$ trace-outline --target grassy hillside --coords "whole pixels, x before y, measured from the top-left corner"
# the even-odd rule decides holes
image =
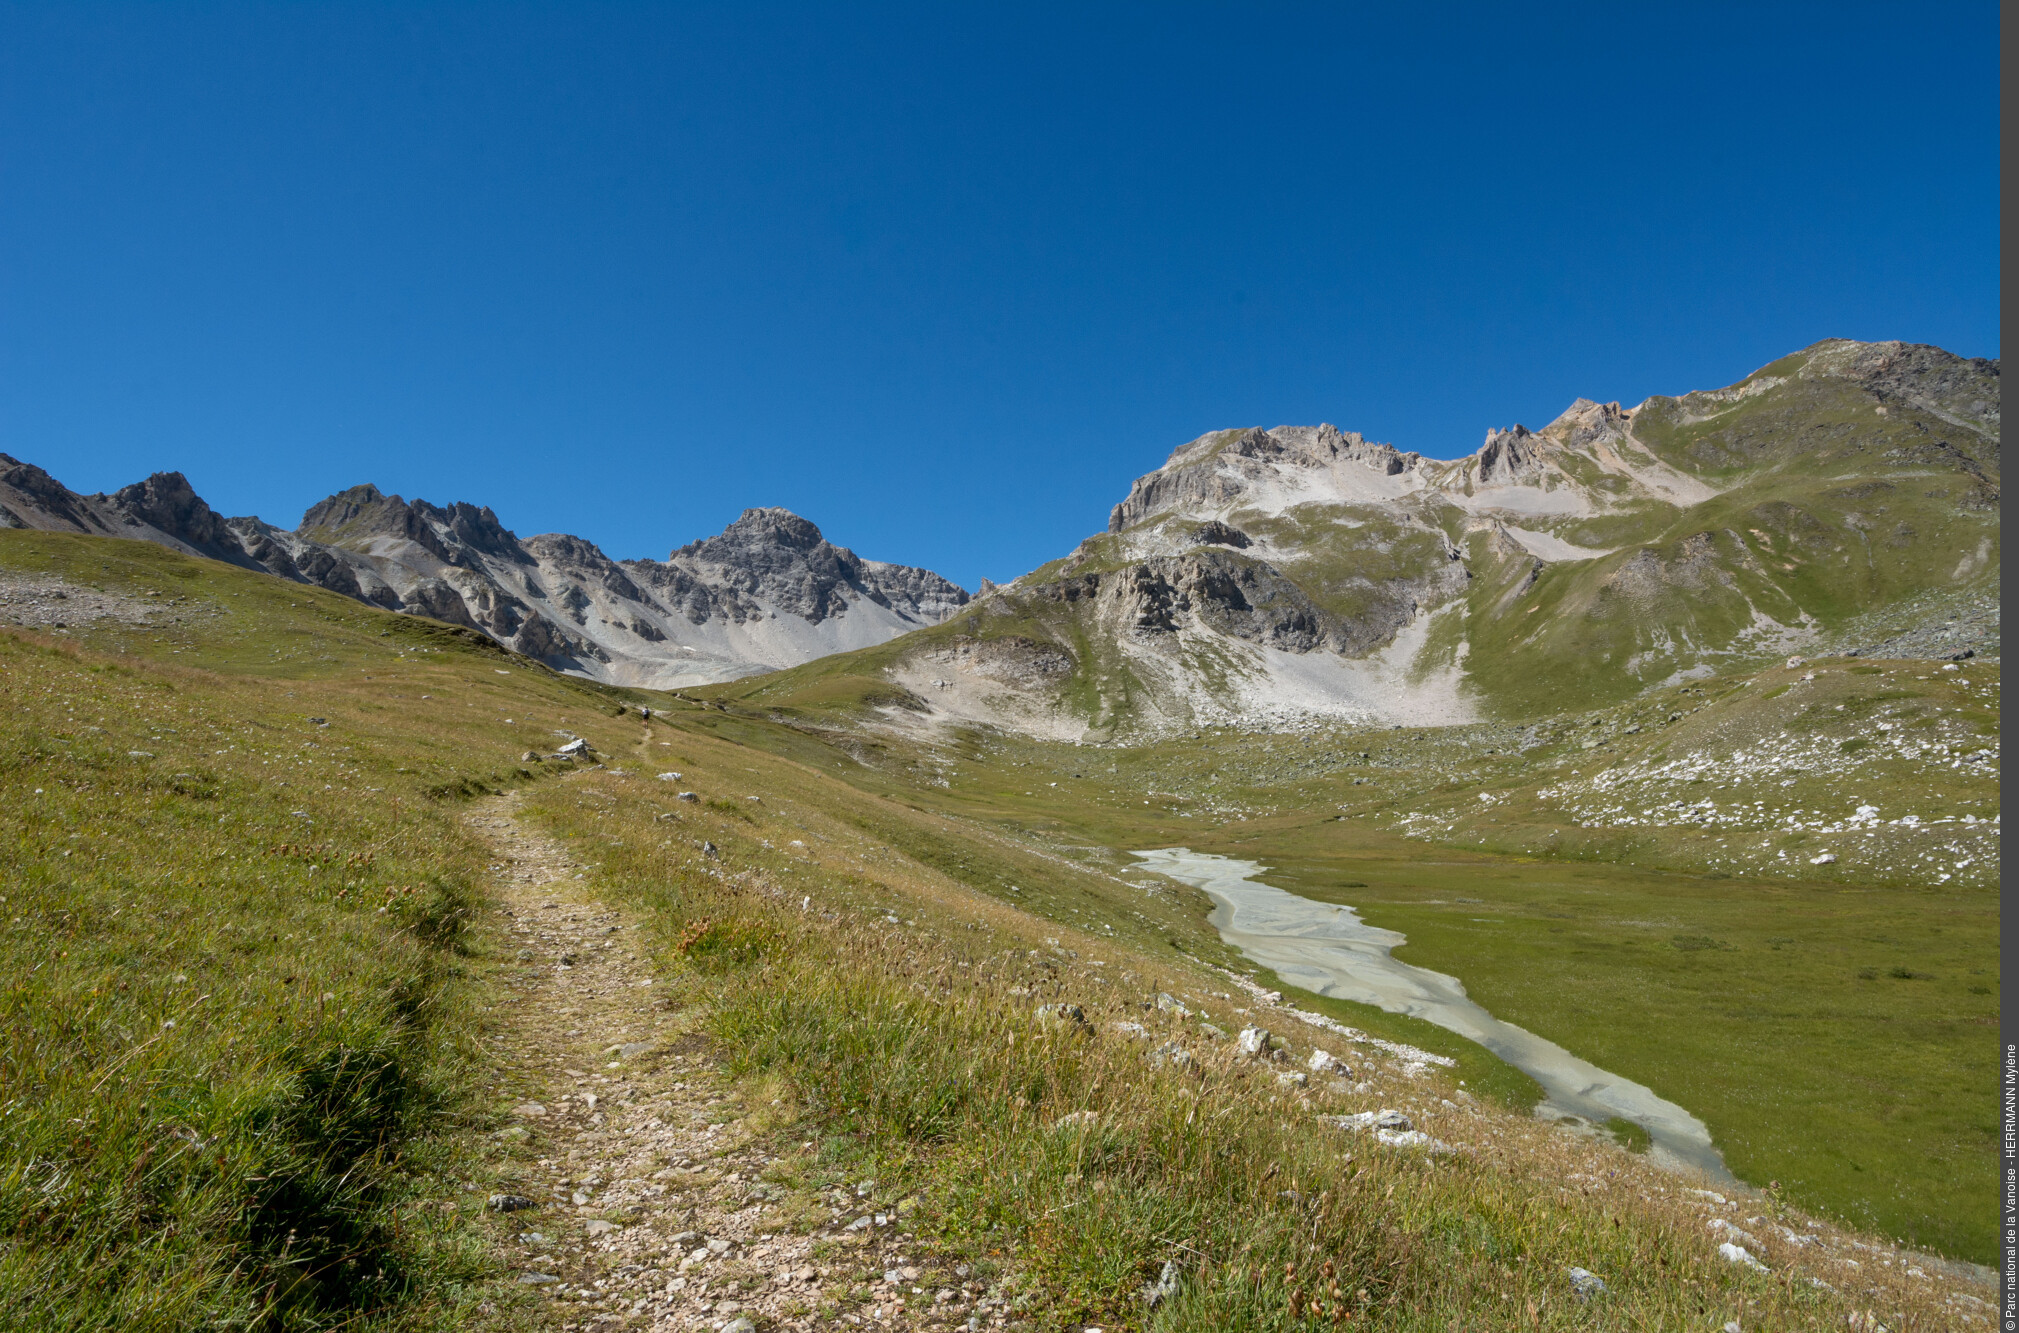
[[[1730,1212],[1774,1271],[1760,1275],[1717,1256],[1706,1203],[1624,1150],[1569,1135],[1524,1116],[1533,1086],[1479,1049],[1396,1017],[1334,1006],[1334,1018],[1457,1061],[1413,1075],[1375,1046],[1326,1034],[1254,994],[1249,969],[1207,929],[1197,894],[1127,870],[1120,848],[1181,843],[1306,855],[1308,888],[1353,856],[1411,874],[1422,857],[1400,817],[1469,735],[1383,733],[1385,767],[1372,743],[1210,736],[1181,751],[1032,746],[974,732],[935,740],[818,719],[876,717],[887,685],[841,661],[783,700],[741,681],[723,705],[611,691],[554,676],[464,633],[135,543],[0,532],[0,589],[43,588],[41,630],[0,630],[0,858],[4,858],[9,1050],[0,1083],[0,1309],[10,1327],[53,1328],[538,1326],[581,1318],[516,1281],[511,1237],[526,1225],[484,1211],[485,1194],[534,1170],[543,1140],[506,1120],[523,1090],[491,1054],[517,961],[490,899],[496,864],[458,815],[481,792],[518,791],[530,818],[571,845],[586,889],[640,915],[671,1013],[715,1042],[783,1142],[816,1144],[804,1170],[777,1179],[776,1226],[815,1226],[817,1192],[874,1175],[920,1244],[952,1264],[988,1264],[1017,1296],[1008,1322],[1034,1328],[1609,1327],[1843,1327],[1853,1293],[1894,1325],[1964,1320],[1954,1287],[1912,1279],[1900,1263],[1827,1268],[1848,1242],[1772,1197]],[[1228,1034],[1251,1021],[1273,1028],[1297,1061],[1329,1042],[1355,1066],[1359,1083],[1279,1081],[1286,1067],[1240,1059]],[[1458,1153],[1383,1148],[1315,1116],[1399,1107]],[[1368,771],[1403,776],[1384,824],[1336,809]],[[591,740],[603,763],[520,762],[559,732]],[[1574,1264],[1605,1276],[1605,1298],[1579,1301],[1564,1274]],[[1139,1294],[1169,1260],[1178,1291],[1152,1309]],[[1193,1054],[1189,1069],[1144,1059],[1166,1041]],[[1041,1020],[1044,1003],[1077,1004],[1087,1022]],[[1782,1240],[1775,1218],[1823,1238],[1806,1246]],[[1160,990],[1183,998],[1190,1014],[1144,1006]],[[1590,753],[1566,739],[1522,762]],[[861,1299],[837,1288],[826,1319],[855,1311]],[[1518,854],[1469,851],[1507,874]],[[1656,880],[1659,846],[1633,874]],[[1589,873],[1568,854],[1549,873]]]
[[[500,704],[573,717],[606,705],[596,692],[511,660],[477,637],[141,543],[0,532],[0,577],[17,586],[99,591],[127,610],[44,635],[0,634],[0,851],[7,1044],[0,1048],[0,1235],[0,1323],[19,1328],[317,1327],[356,1322],[459,1323],[495,1271],[478,1238],[447,1228],[427,1192],[432,1181],[474,1170],[456,1136],[483,1116],[472,1099],[481,990],[469,970],[466,934],[481,903],[482,850],[459,832],[452,811],[466,793],[535,780],[511,763],[525,726],[502,722]]]

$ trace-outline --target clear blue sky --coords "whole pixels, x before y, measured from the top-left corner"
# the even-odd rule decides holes
[[[179,468],[216,507],[290,525],[320,496],[366,479],[408,497],[490,503],[517,532],[573,531],[620,557],[663,554],[755,505],[789,506],[862,555],[931,566],[965,584],[1015,576],[1098,530],[1132,479],[1208,428],[1327,421],[1439,457],[1471,451],[1489,426],[1544,423],[1576,396],[1624,400],[1721,384],[1823,336],[1923,341],[1986,357],[1998,349],[1997,9],[1993,4],[1197,5],[102,4],[0,5],[0,447],[90,491]]]

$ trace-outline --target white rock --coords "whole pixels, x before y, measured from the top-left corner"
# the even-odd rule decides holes
[[[1414,1128],[1408,1116],[1398,1111],[1384,1108],[1383,1110],[1321,1117],[1322,1121],[1336,1127],[1357,1132],[1371,1129],[1395,1132],[1407,1132]]]
[[[1353,1070],[1332,1053],[1315,1049],[1306,1064],[1310,1072],[1320,1074],[1332,1074],[1339,1077],[1352,1077]]]
[[[1270,1033],[1265,1029],[1249,1025],[1241,1030],[1237,1039],[1238,1050],[1247,1055],[1264,1055],[1268,1051],[1270,1043]]]
[[[1728,1241],[1718,1245],[1718,1253],[1730,1262],[1743,1265],[1761,1272],[1768,1271],[1767,1267],[1742,1246]]]

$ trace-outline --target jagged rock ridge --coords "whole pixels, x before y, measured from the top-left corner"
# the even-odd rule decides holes
[[[293,531],[250,517],[225,519],[210,508],[180,473],[160,473],[110,495],[78,496],[39,468],[0,454],[0,525],[142,539],[327,589],[386,608],[468,626],[549,665],[616,683],[666,688],[724,680],[873,644],[939,621],[968,602],[966,591],[928,570],[867,560],[828,542],[813,523],[782,509],[749,509],[721,534],[680,547],[665,560],[613,561],[591,542],[562,533],[517,538],[490,508],[459,502],[443,507],[358,485],[313,505]]]

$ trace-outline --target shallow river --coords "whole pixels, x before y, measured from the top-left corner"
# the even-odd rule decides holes
[[[1722,1183],[1734,1183],[1704,1124],[1686,1110],[1655,1095],[1650,1089],[1590,1064],[1557,1045],[1496,1017],[1467,997],[1462,983],[1453,977],[1396,961],[1389,951],[1407,941],[1404,935],[1364,924],[1351,908],[1309,900],[1257,881],[1261,864],[1174,848],[1134,853],[1152,870],[1203,890],[1217,906],[1209,919],[1227,942],[1289,984],[1306,990],[1420,1018],[1472,1040],[1533,1077],[1546,1092],[1536,1114],[1555,1119],[1569,1114],[1599,1125],[1616,1116],[1642,1125],[1652,1138],[1651,1157],[1672,1168],[1695,1169]]]

